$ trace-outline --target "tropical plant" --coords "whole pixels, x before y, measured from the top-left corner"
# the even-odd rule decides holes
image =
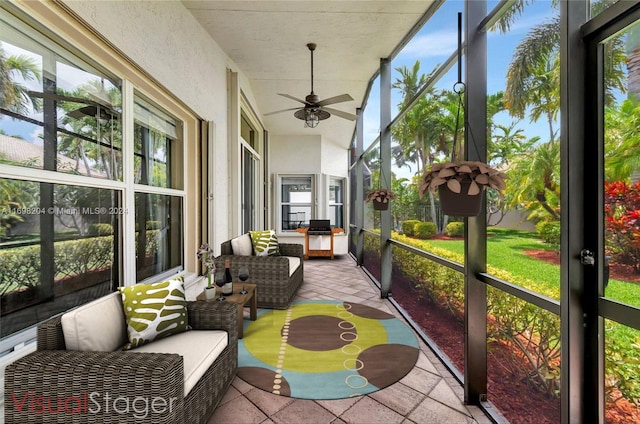
[[[605,208],[606,237],[608,252],[613,258],[615,262],[631,265],[636,273],[640,273],[640,181],[630,185],[624,181],[616,181],[609,183],[605,183],[605,194],[604,198]]]
[[[31,110],[38,111],[40,107],[40,100],[32,96],[26,86],[16,81],[15,76],[19,75],[25,81],[36,80],[41,82],[41,71],[35,60],[25,55],[17,55],[7,56],[0,44],[0,108],[4,108],[16,113],[25,114]]]

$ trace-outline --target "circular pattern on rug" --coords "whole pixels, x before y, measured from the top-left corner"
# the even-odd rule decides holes
[[[408,326],[390,314],[362,304],[325,300],[295,302],[286,310],[261,310],[256,321],[245,320],[244,338],[239,340],[238,376],[251,385],[279,395],[316,400],[338,399],[368,394],[393,384],[405,376],[415,366],[419,353],[418,340]]]

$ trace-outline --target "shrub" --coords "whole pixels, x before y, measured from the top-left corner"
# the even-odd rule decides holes
[[[633,266],[635,272],[640,272],[640,231],[638,231],[638,224],[640,217],[640,180],[631,186],[622,180],[610,183],[605,183],[605,201],[606,243],[614,262]]]
[[[560,221],[541,221],[536,224],[536,230],[540,238],[546,243],[550,244],[555,250],[559,250],[560,244]]]
[[[146,230],[157,230],[162,228],[162,223],[161,221],[153,220],[148,220],[150,221],[146,221]]]
[[[415,225],[421,222],[420,220],[412,219],[411,220],[407,220],[402,222],[402,230],[405,235],[412,237],[415,235],[414,229]]]
[[[423,239],[428,239],[434,236],[436,232],[436,227],[435,223],[431,222],[420,222],[414,225],[414,234],[416,238]]]
[[[111,224],[105,223],[100,223],[96,224],[91,224],[89,227],[88,231],[88,235],[95,236],[105,236],[112,235],[113,233],[113,228]]]
[[[464,232],[464,222],[458,222],[460,221],[456,222],[452,222],[448,223],[445,229],[445,234],[450,237],[459,237],[463,236]]]
[[[110,266],[113,260],[113,236],[106,236],[74,240],[57,241],[54,245],[54,260],[56,276],[56,280],[68,276],[78,275]],[[34,287],[40,284],[40,244],[11,248],[0,250],[0,261],[2,268],[0,275],[0,295],[22,288]]]

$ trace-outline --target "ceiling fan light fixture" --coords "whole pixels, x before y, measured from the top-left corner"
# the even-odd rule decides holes
[[[305,108],[297,110],[294,114],[295,117],[301,120],[305,121],[305,127],[314,128],[318,125],[319,121],[329,118],[331,114],[319,108],[311,107],[305,107]]]
[[[317,126],[319,122],[319,118],[317,114],[314,110],[309,109],[307,114],[306,112],[305,123],[306,127],[313,128]]]

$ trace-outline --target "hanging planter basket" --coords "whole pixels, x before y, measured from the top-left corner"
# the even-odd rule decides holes
[[[374,210],[387,210],[389,206],[389,200],[385,201],[373,200],[372,202]]]
[[[450,216],[478,216],[481,210],[484,190],[482,190],[479,194],[471,195],[467,194],[469,183],[462,183],[462,189],[460,193],[456,193],[450,190],[446,184],[438,186],[438,191],[440,202],[440,207],[443,213]]]
[[[371,189],[367,194],[365,198],[365,203],[372,202],[374,210],[388,210],[389,206],[391,200],[396,198],[395,193],[388,189]]]

